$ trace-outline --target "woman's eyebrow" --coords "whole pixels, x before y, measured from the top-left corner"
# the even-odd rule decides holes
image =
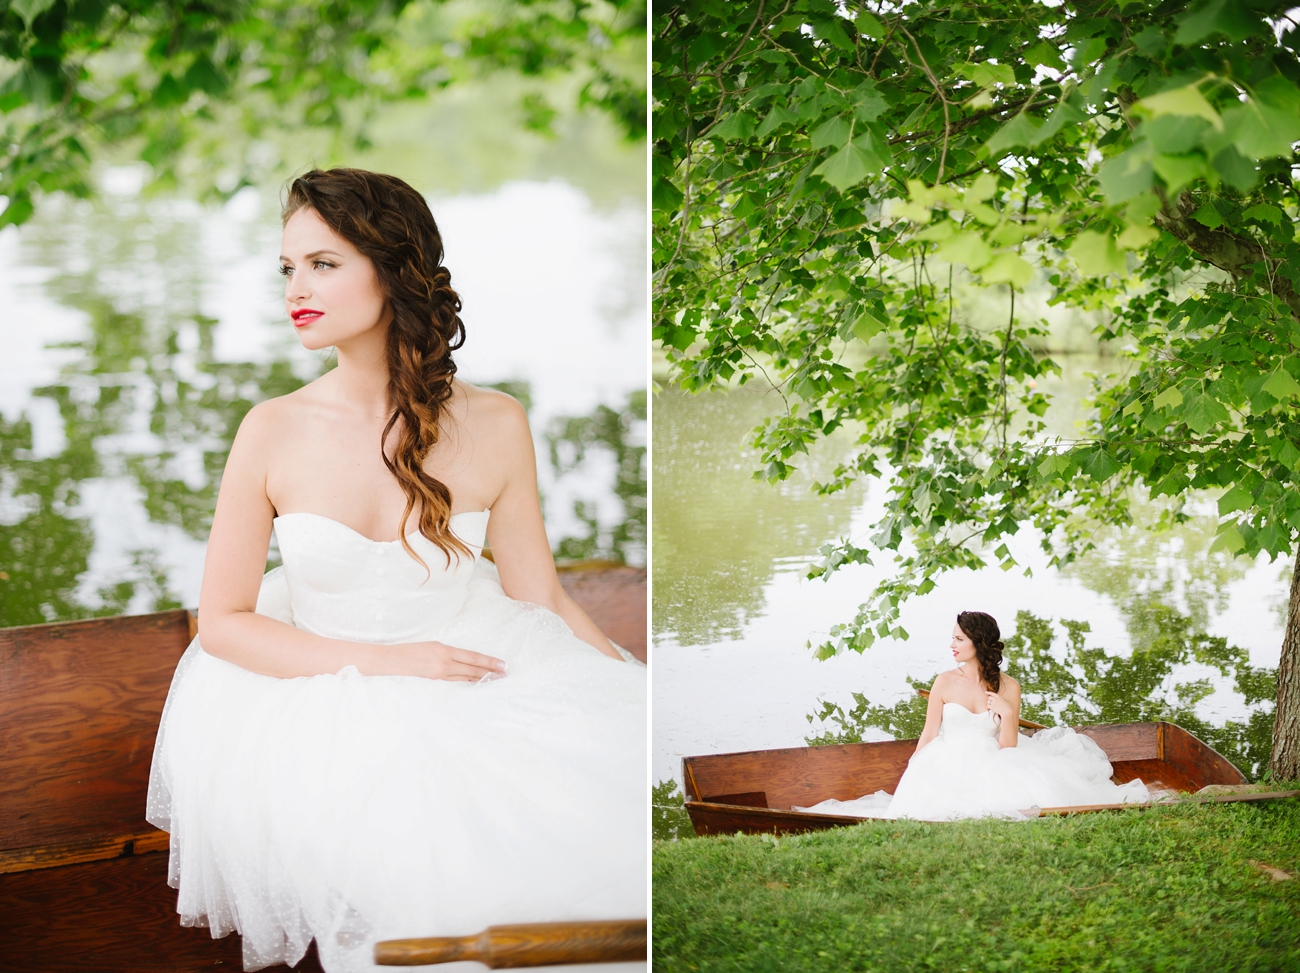
[[[320,256],[327,254],[342,258],[342,253],[327,249],[322,249],[305,255],[304,260],[308,262]],[[282,255],[278,259],[283,262],[291,262],[290,258]]]

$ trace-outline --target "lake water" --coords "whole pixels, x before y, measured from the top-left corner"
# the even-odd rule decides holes
[[[291,390],[328,367],[325,355],[301,349],[283,311],[283,283],[277,272],[280,232],[275,191],[243,190],[223,207],[204,207],[187,199],[141,197],[139,173],[128,168],[107,171],[102,198],[94,202],[48,197],[30,224],[0,231],[0,534],[0,626],[197,604],[208,522],[221,469],[239,419],[256,400]],[[554,544],[587,528],[572,508],[584,500],[605,531],[628,515],[614,488],[613,451],[593,446],[576,469],[560,474],[548,462],[547,431],[559,417],[587,415],[602,405],[625,413],[627,440],[644,444],[645,427],[627,411],[629,396],[644,389],[647,369],[644,206],[598,209],[578,188],[552,181],[509,183],[487,194],[435,197],[429,200],[444,237],[447,264],[462,298],[468,340],[457,357],[461,377],[478,384],[505,384],[530,399],[548,526]],[[629,561],[644,563],[644,549],[634,544],[623,552]]]
[[[1212,495],[1193,497],[1191,522],[1159,536],[1137,529],[1101,537],[1099,549],[1065,571],[1048,568],[1033,530],[1023,530],[1008,543],[1020,565],[1031,567],[1033,578],[994,568],[945,574],[934,591],[907,604],[900,619],[911,639],[879,641],[865,652],[817,662],[806,645],[824,640],[831,626],[846,621],[891,566],[888,556],[877,556],[875,566],[850,566],[822,581],[805,579],[819,545],[847,534],[863,544],[883,507],[884,483],[860,484],[842,494],[818,498],[808,487],[827,474],[850,444],[846,438],[819,445],[794,478],[776,487],[752,478],[758,457],[745,445],[750,430],[780,402],[753,387],[691,395],[666,386],[653,399],[653,605],[654,779],[680,779],[681,756],[801,745],[826,727],[806,719],[825,699],[849,709],[854,691],[883,706],[912,697],[907,677],[926,678],[952,666],[949,638],[958,610],[986,610],[1000,621],[1005,638],[1023,609],[1056,623],[1058,656],[1066,649],[1060,618],[1089,622],[1088,643],[1122,659],[1140,642],[1145,651],[1187,620],[1188,630],[1222,636],[1248,653],[1250,667],[1275,668],[1279,657],[1290,564],[1240,560],[1207,552],[1217,523]],[[1214,650],[1201,647],[1178,662],[1159,671],[1147,693],[1156,700],[1193,699],[1186,711],[1216,726],[1271,709],[1271,704],[1250,705],[1215,665]],[[1063,374],[1049,383],[1058,400],[1049,416],[1054,432],[1074,432],[1089,371],[1107,364],[1091,356],[1060,357]],[[887,737],[869,728],[863,739]]]

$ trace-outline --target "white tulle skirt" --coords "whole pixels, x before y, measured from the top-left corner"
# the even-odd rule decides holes
[[[332,675],[282,679],[259,675],[206,654],[195,639],[178,666],[160,726],[149,795],[148,820],[171,833],[170,883],[177,888],[181,924],[210,926],[214,937],[241,932],[246,970],[299,960],[313,938],[329,973],[372,969],[372,946],[378,939],[474,933],[492,924],[646,916],[645,668],[606,658],[575,638],[554,614],[508,599],[490,578],[472,583],[469,602],[440,636],[444,641],[506,658],[509,676],[483,685],[359,674],[352,666]]]
[[[1139,779],[1118,786],[1110,780],[1113,770],[1103,750],[1090,738],[1064,726],[1019,736],[1016,747],[1001,748],[993,735],[970,733],[943,734],[913,756],[893,795],[882,790],[852,801],[831,800],[796,810],[852,816],[936,821],[989,817],[1024,820],[1037,815],[1024,812],[1042,808],[1075,805],[1144,802],[1150,799],[1149,791]]]

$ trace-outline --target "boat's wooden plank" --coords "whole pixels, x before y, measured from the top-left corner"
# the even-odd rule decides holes
[[[87,839],[128,837],[144,830],[144,798],[157,725],[175,665],[189,641],[189,613],[182,610],[149,615],[5,629],[0,630],[0,822],[0,851],[69,845]]]
[[[1229,794],[1210,794],[1204,795],[1192,794],[1181,797],[1170,803],[1181,803],[1186,802],[1224,804],[1228,803],[1261,802],[1300,797],[1300,790],[1271,791]],[[1075,814],[1115,810],[1142,809],[1157,806],[1151,803],[1121,803],[1056,807],[1040,809],[1040,816],[1067,816]]]
[[[561,583],[571,598],[587,613],[606,636],[630,652],[643,663],[647,658],[647,573],[645,569],[622,566],[583,571],[579,564],[572,570],[559,571]]]
[[[1137,761],[1162,759],[1160,753],[1158,723],[1129,723],[1076,727],[1076,731],[1086,734],[1098,743],[1111,761]]]
[[[770,808],[787,809],[793,806],[809,806],[828,799],[851,800],[882,789],[892,792],[915,748],[915,740],[782,749],[691,757],[683,760],[684,776],[693,781],[695,796],[707,803],[711,796],[763,791]]]
[[[1163,723],[1163,758],[1196,785],[1185,789],[1192,790],[1211,784],[1246,784],[1248,779],[1235,765],[1195,736],[1176,724]]]
[[[0,850],[0,874],[56,867],[128,856],[169,849],[170,835],[143,823],[134,833],[114,835],[95,835],[61,843],[34,847]]]
[[[863,819],[847,816],[805,813],[801,812],[687,801],[685,807],[699,836],[726,835],[738,833],[755,834],[795,834],[862,823]]]
[[[168,855],[155,853],[107,861],[0,876],[0,966],[8,973],[187,973],[217,969],[243,970],[240,939],[237,933],[214,941],[206,928],[181,928],[175,910],[176,892],[166,885]],[[309,973],[322,973],[313,948],[295,969]]]

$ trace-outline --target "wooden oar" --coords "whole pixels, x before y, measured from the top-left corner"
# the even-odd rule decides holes
[[[647,923],[645,919],[629,920],[536,923],[492,926],[478,934],[458,937],[435,937],[384,941],[376,944],[374,953],[376,965],[401,966],[431,965],[457,961],[477,961],[493,969],[591,963],[644,961],[647,957]]]
[[[1021,718],[1018,721],[1020,727],[1025,728],[1038,730],[1048,728],[1044,725]],[[924,698],[929,698],[930,694],[929,690],[917,689],[916,691],[918,695]]]

